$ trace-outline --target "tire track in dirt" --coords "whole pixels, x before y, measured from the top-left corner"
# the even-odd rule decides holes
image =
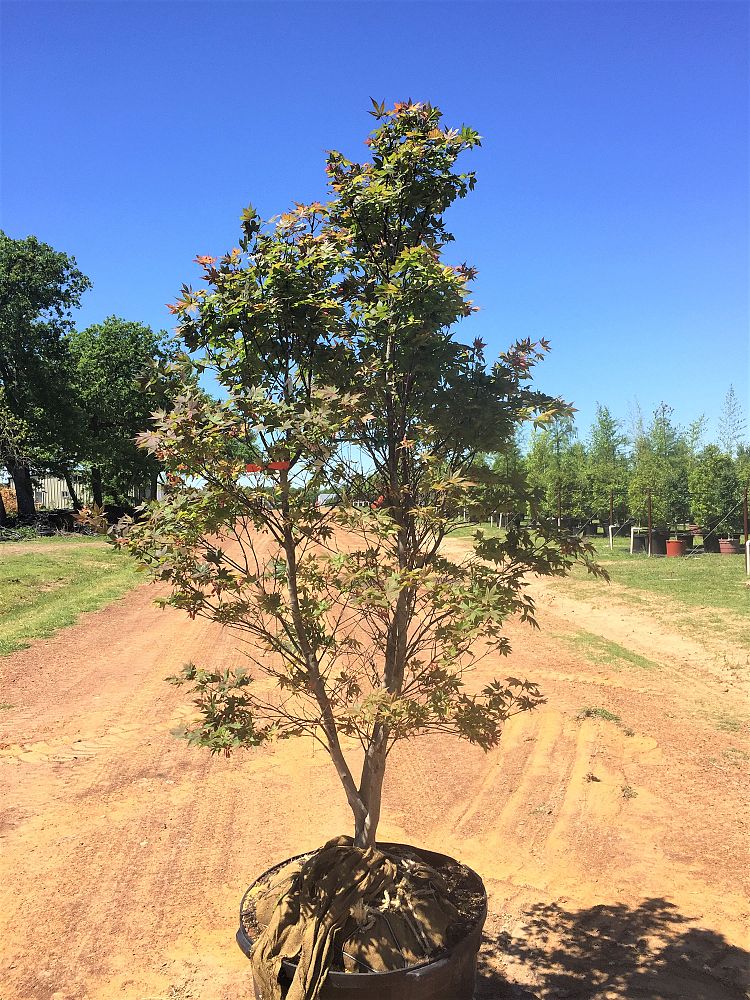
[[[615,584],[606,585],[606,607],[601,607],[593,601],[560,593],[549,580],[534,579],[528,587],[549,629],[559,627],[587,631],[616,643],[650,660],[656,660],[662,669],[662,677],[667,671],[678,695],[680,686],[688,675],[692,684],[701,686],[704,691],[715,691],[717,681],[744,702],[750,695],[750,654],[716,635],[702,634],[699,639],[682,632],[679,626],[669,631],[659,620],[661,616],[672,614],[675,619],[686,617],[686,609],[654,595],[654,610],[649,613],[628,604],[623,589]],[[727,613],[727,618],[737,618]]]
[[[295,820],[273,826],[255,784],[259,779],[273,799],[284,800],[290,778],[275,776],[276,752],[257,754],[254,760],[212,760],[174,739],[169,730],[184,713],[185,694],[163,683],[189,657],[207,665],[238,661],[235,638],[204,622],[189,622],[181,613],[153,609],[153,591],[144,587],[116,605],[88,617],[55,638],[2,661],[3,677],[13,688],[18,711],[4,719],[0,783],[17,791],[2,830],[3,848],[0,933],[4,942],[1,981],[9,999],[111,997],[118,982],[126,995],[178,996],[195,979],[201,991],[209,977],[216,996],[245,991],[249,967],[232,942],[236,910],[244,884],[261,868],[299,847]],[[305,790],[287,812],[290,817],[303,816],[314,844],[339,831],[325,829],[325,821],[310,822],[316,799],[324,798],[329,781],[322,779],[318,753]],[[311,755],[309,745],[300,743],[283,761],[282,771],[305,774]],[[33,927],[45,934],[42,951],[33,947]],[[205,948],[206,938],[221,942],[215,953]]]
[[[624,668],[613,685],[546,632],[532,633],[512,624],[509,628],[516,650],[513,672],[540,681],[549,703],[536,713],[511,720],[500,747],[483,758],[468,754],[467,774],[459,792],[461,799],[429,833],[429,845],[460,857],[485,875],[491,899],[490,928],[526,943],[529,933],[522,913],[537,906],[599,912],[605,903],[639,914],[646,928],[656,899],[681,930],[683,918],[693,927],[711,927],[711,932],[691,931],[685,968],[659,972],[652,985],[639,990],[632,983],[650,981],[646,964],[601,997],[660,997],[723,1000],[744,996],[741,983],[747,984],[746,927],[749,905],[738,879],[743,878],[748,844],[740,816],[747,803],[747,788],[739,770],[723,767],[721,796],[716,798],[716,776],[706,772],[705,755],[748,743],[743,737],[719,732],[694,709],[695,688],[684,675],[679,697],[672,676],[653,671],[646,686],[642,669]],[[516,982],[531,986],[546,998],[545,977],[510,958],[497,958],[495,967]],[[623,723],[576,716],[585,705],[600,705],[620,715]],[[585,968],[580,974],[581,989],[567,996],[594,997]],[[475,677],[476,686],[488,682],[492,666],[502,676],[502,667],[495,662]],[[555,928],[545,930],[548,951],[554,952]],[[403,839],[408,828],[390,828],[388,835]],[[653,929],[653,941],[670,950]],[[735,946],[721,944],[720,932]]]

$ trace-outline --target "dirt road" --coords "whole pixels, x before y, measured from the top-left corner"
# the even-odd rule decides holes
[[[733,1000],[745,996],[747,897],[741,882],[747,867],[747,707],[739,669],[730,651],[701,647],[643,620],[613,598],[605,613],[539,587],[541,633],[512,625],[513,660],[482,664],[475,682],[511,672],[540,681],[549,703],[535,714],[512,720],[499,749],[488,754],[439,736],[394,754],[381,827],[382,839],[406,840],[453,854],[484,874],[491,903],[478,998],[647,997],[653,1000]],[[185,693],[162,682],[189,659],[204,665],[241,662],[233,638],[210,625],[152,605],[153,591],[146,586],[46,641],[0,661],[0,709],[0,1000],[227,1000],[251,995],[248,963],[233,942],[239,899],[248,881],[272,863],[350,829],[347,809],[328,761],[308,743],[290,742],[224,760],[190,748],[169,733],[187,709]],[[557,637],[577,627],[613,638],[658,662],[658,669],[593,665]],[[621,721],[577,717],[584,707],[607,709]]]

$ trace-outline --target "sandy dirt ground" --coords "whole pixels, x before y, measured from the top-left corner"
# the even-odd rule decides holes
[[[535,585],[542,631],[511,624],[514,653],[510,661],[484,660],[471,683],[511,673],[539,681],[549,701],[541,710],[510,722],[500,747],[487,754],[446,737],[431,737],[394,752],[380,831],[383,840],[404,840],[459,857],[483,874],[491,899],[476,998],[736,1000],[747,990],[748,860],[748,700],[740,657],[728,648],[682,637],[624,603],[611,591],[594,606],[560,594],[552,585]],[[234,943],[238,903],[246,885],[264,868],[351,828],[346,804],[325,754],[300,740],[220,759],[190,748],[170,734],[188,710],[185,692],[162,681],[189,659],[203,665],[239,664],[243,657],[233,636],[172,610],[155,609],[152,588],[145,586],[47,640],[0,662],[0,1000],[232,1000],[252,996],[249,964]],[[593,664],[561,638],[579,628],[603,636],[657,661],[659,668]],[[617,713],[621,722],[577,717],[587,705]]]

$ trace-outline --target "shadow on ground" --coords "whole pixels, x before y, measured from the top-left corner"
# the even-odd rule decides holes
[[[486,932],[480,959],[476,1000],[608,1000],[612,998],[648,998],[652,1000],[745,1000],[750,979],[750,954],[730,944],[718,933],[695,926],[695,920],[680,914],[672,904],[660,898],[647,900],[634,910],[622,905],[603,905],[571,912],[554,903],[533,905],[516,934]]]

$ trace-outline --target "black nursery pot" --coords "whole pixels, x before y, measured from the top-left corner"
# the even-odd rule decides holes
[[[652,555],[666,555],[666,545],[669,535],[668,531],[661,529],[654,528],[652,531]]]
[[[475,924],[462,940],[433,960],[405,969],[388,972],[370,973],[349,973],[330,970],[320,993],[320,1000],[472,1000],[474,995],[477,961],[483,927],[487,914],[487,897],[481,878],[472,869],[467,869],[483,896],[482,908]],[[237,943],[246,956],[250,957],[253,941],[244,925],[245,900],[256,883],[252,883],[240,904],[240,924],[236,936]],[[443,855],[416,848],[410,848],[427,863],[437,867],[454,860]],[[296,969],[296,963],[284,960],[280,980],[285,996]],[[261,880],[290,861],[285,861],[263,873],[256,882]],[[268,1000],[255,985],[256,1000]],[[380,845],[387,849],[406,845],[388,843]]]

